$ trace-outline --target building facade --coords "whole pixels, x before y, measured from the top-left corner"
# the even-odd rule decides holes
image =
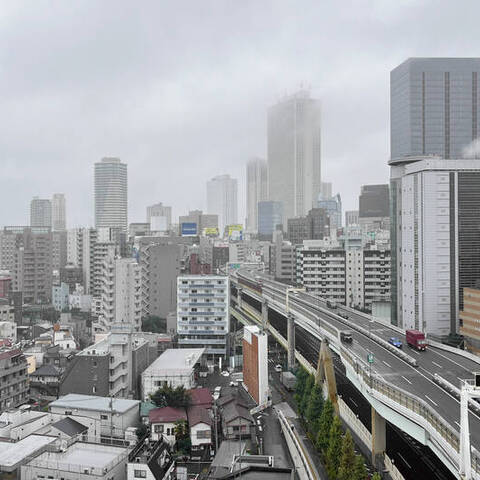
[[[227,353],[227,344],[229,328],[229,277],[220,275],[191,275],[177,277],[177,323],[178,345],[182,348],[206,348],[207,359],[211,362],[217,361],[219,357],[225,357]]]
[[[292,219],[288,219],[287,225],[288,239],[294,245],[302,244],[303,240],[309,240],[322,239],[327,236],[329,236],[330,219],[327,211],[322,208],[312,208],[305,217],[297,217]]]
[[[311,208],[315,207],[321,188],[321,141],[320,118],[320,101],[311,98],[308,91],[302,90],[269,108],[267,124],[268,176],[269,186],[269,199],[283,203],[283,214],[285,219],[306,215]]]
[[[281,202],[269,201],[262,201],[258,203],[258,214],[257,218],[258,222],[257,227],[258,236],[260,240],[267,240],[271,241],[273,233],[277,228],[277,226],[282,225],[283,219],[283,205]]]
[[[389,229],[390,212],[389,211],[389,184],[382,184],[380,185],[363,185],[361,188],[361,192],[359,198],[359,223],[366,231],[378,229]]]
[[[52,231],[65,231],[67,227],[66,226],[66,206],[65,195],[62,193],[54,193],[52,199]]]
[[[261,330],[256,326],[244,326],[243,345],[243,381],[246,386],[249,393],[254,399],[258,405],[266,405],[269,398],[268,375],[268,340],[267,333]]]
[[[267,164],[265,160],[258,158],[254,158],[247,163],[246,172],[247,183],[246,188],[246,198],[247,202],[246,219],[246,230],[249,232],[257,232],[257,228],[259,227],[258,215],[259,203],[267,200],[268,192],[268,175]]]
[[[94,172],[94,190],[95,212],[95,227],[114,227],[119,228],[122,232],[127,232],[128,220],[128,212],[127,205],[128,193],[127,164],[123,163],[117,158],[104,158],[99,162],[95,163]]]
[[[42,199],[38,197],[34,197],[31,201],[30,206],[30,227],[52,227],[52,202],[48,199]]]
[[[317,207],[326,211],[329,220],[330,230],[331,235],[334,235],[338,229],[342,227],[342,203],[340,194],[336,194],[335,196],[327,198],[319,198],[317,203]]]
[[[1,348],[0,353],[0,412],[10,408],[14,408],[27,402],[29,393],[27,366],[27,361],[24,355],[20,349]]]
[[[238,224],[238,219],[237,188],[237,180],[230,177],[230,175],[221,175],[213,178],[207,182],[207,209],[209,214],[217,214],[219,224],[220,234],[223,234],[226,225]]]
[[[172,217],[172,210],[171,206],[163,205],[161,202],[147,207],[146,218],[148,223],[150,227],[150,231],[168,231],[171,229]]]

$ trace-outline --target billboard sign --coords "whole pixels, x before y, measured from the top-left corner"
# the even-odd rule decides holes
[[[234,224],[236,225],[228,225],[228,238],[234,240],[242,240],[243,236],[243,225],[239,224]]]
[[[185,222],[181,224],[181,236],[193,236],[197,235],[197,224],[193,222]]]
[[[206,236],[217,236],[219,235],[219,231],[217,227],[209,227],[203,229],[203,234]]]

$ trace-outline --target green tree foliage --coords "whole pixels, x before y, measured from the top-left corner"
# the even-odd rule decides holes
[[[191,447],[191,443],[188,426],[187,422],[184,420],[180,420],[176,422],[174,428],[177,448],[178,452],[189,453]]]
[[[338,472],[342,450],[342,435],[341,424],[338,416],[334,416],[330,430],[329,437],[329,442],[326,454],[326,467],[328,476],[330,480],[337,480],[338,476]]]
[[[136,430],[135,432],[138,440],[140,440],[147,434],[148,430],[148,426],[142,423]]]
[[[367,477],[367,471],[365,465],[364,459],[362,455],[356,455],[355,460],[355,462],[353,470],[353,474],[351,478],[351,480],[365,480]]]
[[[159,389],[151,395],[152,402],[159,407],[164,407],[168,406],[172,407],[181,408],[181,407],[185,408],[189,406],[191,401],[190,395],[183,386],[173,388],[168,385]]]
[[[144,332],[162,333],[166,333],[166,319],[156,316],[148,316],[142,318],[142,325],[141,330]]]
[[[316,436],[318,432],[321,414],[322,412],[324,403],[322,389],[320,385],[315,384],[312,389],[306,410],[305,415],[309,431]]]
[[[329,436],[330,430],[332,423],[334,414],[334,410],[331,400],[327,399],[324,404],[318,425],[318,431],[316,439],[316,448],[320,451],[325,455],[329,444]]]
[[[304,391],[301,402],[298,406],[299,412],[303,418],[305,415],[309,400],[310,400],[310,396],[312,389],[314,385],[314,379],[313,375],[309,375],[307,379]]]
[[[371,480],[382,480],[380,474],[377,472],[375,472],[371,478]]]
[[[296,373],[297,379],[295,387],[295,401],[297,405],[298,406],[299,406],[303,398],[304,390],[305,392],[306,383],[308,378],[308,374],[304,368],[300,367]]]
[[[338,480],[352,480],[352,475],[354,471],[355,463],[355,454],[354,445],[351,433],[348,429],[346,433],[343,437],[342,442],[342,449],[339,467],[337,476]]]

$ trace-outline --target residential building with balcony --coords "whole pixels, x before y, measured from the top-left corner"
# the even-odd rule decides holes
[[[229,328],[229,277],[220,275],[190,275],[177,277],[177,324],[178,344],[180,348],[205,348],[208,361],[214,362],[220,357],[225,357],[227,353],[227,343]]]
[[[0,351],[0,412],[10,408],[16,407],[26,402],[28,398],[29,387],[27,367],[28,367],[26,358],[20,349],[1,348]]]

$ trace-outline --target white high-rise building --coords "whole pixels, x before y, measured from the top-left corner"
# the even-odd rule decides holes
[[[208,360],[213,361],[226,356],[227,340],[229,329],[229,280],[228,276],[210,275],[189,275],[177,277],[177,322],[178,344],[180,348],[206,348],[206,355]]]
[[[223,234],[224,228],[228,225],[237,224],[238,220],[237,207],[237,180],[230,177],[230,175],[221,175],[213,178],[207,182],[207,209],[209,214],[217,214],[218,218],[220,233]]]
[[[31,201],[30,208],[30,227],[52,227],[52,205],[50,199],[42,199],[38,197],[34,197]]]
[[[114,255],[113,250],[109,250],[103,261],[102,267],[101,284],[101,314],[100,323],[109,330],[115,324],[126,324],[132,327],[132,331],[141,331],[141,270],[139,264],[132,258],[120,258]]]
[[[165,231],[170,230],[171,226],[172,209],[171,206],[166,206],[161,203],[152,205],[147,207],[147,222],[150,226],[150,231]]]
[[[259,158],[254,158],[247,163],[247,172],[246,199],[247,203],[246,220],[246,230],[250,232],[257,232],[258,228],[258,203],[267,200],[268,192],[268,170],[266,161]]]
[[[127,232],[127,194],[128,190],[127,179],[127,164],[123,163],[117,158],[104,158],[99,162],[95,163],[94,186],[95,208],[95,224],[96,228],[103,227],[115,227],[120,228],[123,232]]]
[[[54,193],[52,199],[52,227],[53,231],[66,231],[66,208],[65,195],[62,193]]]
[[[309,92],[302,90],[269,108],[267,132],[269,200],[283,202],[284,226],[287,219],[306,215],[310,209],[314,208],[321,191],[321,156],[320,101],[311,98]]]

